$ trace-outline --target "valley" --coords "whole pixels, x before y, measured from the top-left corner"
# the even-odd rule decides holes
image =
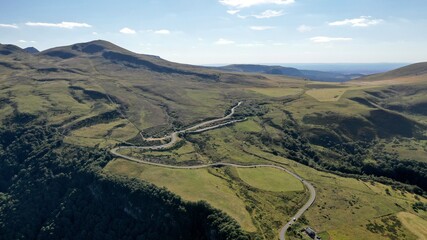
[[[1,126],[6,129],[14,124],[50,126],[58,131],[56,138],[61,139],[54,151],[59,151],[65,147],[96,149],[111,157],[97,168],[97,174],[105,178],[118,179],[135,186],[149,184],[175,195],[184,202],[194,203],[201,201],[231,217],[247,235],[247,239],[285,239],[304,239],[308,238],[301,230],[309,225],[324,239],[415,239],[426,234],[421,225],[427,218],[427,211],[413,207],[426,204],[427,172],[426,158],[427,120],[425,111],[427,86],[427,64],[423,63],[382,74],[370,76],[343,83],[317,82],[273,74],[234,72],[173,63],[154,56],[136,54],[105,41],[95,41],[56,48],[33,54],[9,45],[1,45],[2,50],[12,53],[0,56],[0,112]],[[5,142],[1,152],[12,151]],[[411,221],[419,222],[415,227],[408,227]],[[5,191],[4,196],[19,197]]]

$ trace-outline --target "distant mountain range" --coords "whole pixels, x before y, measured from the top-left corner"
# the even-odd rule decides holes
[[[213,67],[216,69],[223,70],[221,71],[236,72],[258,73],[267,74],[282,75],[292,77],[304,79],[308,80],[330,82],[343,82],[351,80],[365,76],[366,75],[360,74],[345,74],[333,72],[329,72],[312,70],[301,70],[296,68],[279,66],[258,65],[252,64],[235,64],[219,67]]]
[[[62,59],[66,59],[79,57],[79,53],[88,54],[97,54],[102,53],[103,58],[112,60],[114,62],[121,62],[125,66],[133,68],[146,68],[160,72],[173,72],[192,75],[195,71],[199,71],[198,75],[202,72],[209,72],[209,74],[200,74],[215,78],[215,71],[210,72],[210,70],[220,70],[221,72],[240,73],[251,73],[280,75],[305,80],[329,82],[344,82],[352,80],[380,80],[388,78],[394,78],[409,75],[404,73],[408,72],[412,73],[426,71],[423,63],[411,65],[411,68],[406,67],[398,68],[403,64],[371,64],[370,68],[377,70],[372,72],[360,70],[367,69],[367,64],[352,64],[359,67],[354,68],[354,71],[343,71],[344,65],[340,64],[336,66],[337,71],[328,71],[310,70],[293,67],[286,67],[278,65],[244,64],[236,64],[214,67],[206,67],[178,64],[164,60],[157,56],[150,55],[136,54],[104,41],[94,41],[87,43],[77,44],[70,46],[53,48],[41,52],[33,47],[29,47],[22,49],[13,45],[1,45],[0,50],[0,55],[7,55],[20,52],[38,56],[39,57],[43,56],[56,57]],[[300,65],[290,64],[291,66],[310,67],[314,69],[335,69],[333,64],[304,64]],[[378,72],[385,69],[389,69],[394,67],[398,69],[384,73],[369,75],[374,72]],[[118,54],[114,52],[107,52],[112,49],[124,53]],[[361,72],[355,72],[358,68]]]

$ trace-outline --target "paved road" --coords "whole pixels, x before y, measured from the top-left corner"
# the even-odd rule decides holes
[[[224,126],[243,120],[236,120],[199,129],[198,128],[217,122],[231,118],[235,112],[235,108],[239,106],[243,102],[240,102],[231,109],[231,113],[222,118],[207,121],[181,131],[173,132],[172,134],[160,139],[162,140],[170,138],[170,142],[165,144],[154,146],[125,146],[113,148],[110,152],[115,156],[135,162],[162,167],[176,169],[196,169],[212,167],[229,166],[239,168],[254,168],[263,167],[279,169],[288,173],[303,183],[309,191],[310,195],[309,199],[304,206],[300,208],[296,214],[280,229],[279,240],[285,240],[285,236],[288,229],[294,222],[293,218],[297,219],[300,218],[305,211],[312,205],[315,200],[316,194],[314,187],[308,182],[304,180],[298,175],[281,166],[270,164],[243,165],[232,163],[217,163],[188,166],[179,166],[156,163],[146,161],[116,152],[121,149],[131,149],[131,148],[156,150],[168,148],[172,147],[177,141],[179,133],[198,133]]]
[[[304,205],[304,206],[300,208],[296,214],[292,217],[292,219],[281,228],[279,236],[280,240],[285,240],[285,236],[287,231],[291,225],[295,222],[293,218],[298,219],[302,216],[305,211],[307,211],[310,206],[314,203],[316,196],[316,192],[314,187],[308,182],[304,180],[299,176],[297,174],[293,173],[288,170],[283,168],[283,170],[287,172],[293,176],[301,181],[306,186],[309,191],[310,195],[309,199]]]

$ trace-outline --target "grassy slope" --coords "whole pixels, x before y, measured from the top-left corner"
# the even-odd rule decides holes
[[[153,183],[158,186],[165,187],[171,191],[178,194],[184,199],[190,201],[198,201],[203,200],[208,202],[213,206],[224,211],[237,220],[246,231],[254,232],[256,229],[252,222],[251,218],[245,207],[244,202],[238,198],[234,192],[223,179],[219,178],[214,175],[210,174],[208,169],[186,170],[178,170],[168,169],[134,163],[130,163],[125,160],[115,160],[107,165],[105,169],[106,172],[142,179]]]
[[[312,227],[319,232],[325,232],[333,239],[388,239],[388,237],[368,231],[366,225],[377,221],[381,222],[381,219],[388,216],[393,216],[402,211],[413,212],[411,204],[418,201],[412,194],[396,191],[385,185],[373,182],[365,182],[350,178],[345,178],[332,174],[321,172],[287,159],[263,152],[262,156],[283,164],[288,168],[300,175],[315,186],[317,193],[317,198],[314,204],[305,215]],[[396,232],[400,236],[406,235],[408,240],[415,237],[404,228],[396,228]],[[417,214],[427,220],[427,213],[421,212]],[[385,189],[389,189],[390,195],[386,193]],[[422,199],[423,202],[427,202],[427,199]],[[257,154],[261,154],[259,150]]]
[[[427,239],[427,221],[413,214],[405,212],[401,212],[397,214],[398,217],[401,221],[404,226],[410,230],[413,234],[417,236],[417,238],[423,240]]]
[[[233,168],[223,168],[184,170],[170,169],[134,163],[123,160],[114,160],[107,165],[104,170],[109,173],[127,176],[133,178],[139,178],[154,183],[155,185],[165,187],[169,190],[179,195],[185,200],[194,201],[204,200],[213,206],[222,210],[238,221],[245,230],[251,232],[257,232],[267,239],[271,239],[275,237],[279,228],[283,223],[283,219],[287,219],[291,216],[288,211],[297,206],[303,201],[304,196],[301,192],[301,183],[297,183],[299,187],[295,187],[285,182],[275,182],[277,188],[285,189],[285,192],[280,193],[262,189],[254,189],[238,178],[237,170]],[[252,182],[259,186],[267,183],[262,178]],[[284,203],[283,199],[288,199]]]

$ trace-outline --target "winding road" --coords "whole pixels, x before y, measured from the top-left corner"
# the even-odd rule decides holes
[[[287,223],[280,229],[279,238],[281,240],[285,240],[286,233],[290,226],[295,222],[293,219],[297,219],[301,217],[306,210],[314,203],[316,196],[315,188],[308,182],[303,179],[298,175],[279,165],[269,164],[243,165],[232,163],[227,163],[223,162],[219,163],[206,164],[189,166],[179,166],[155,163],[132,157],[119,153],[118,150],[123,149],[138,149],[157,150],[170,148],[175,145],[178,140],[178,135],[181,133],[199,133],[231,124],[237,122],[247,120],[245,119],[235,120],[203,128],[202,127],[231,118],[234,114],[237,107],[241,105],[240,101],[237,105],[232,108],[230,113],[224,117],[200,123],[186,129],[174,132],[167,136],[160,138],[145,138],[145,140],[162,140],[171,139],[169,143],[155,146],[122,146],[111,149],[110,152],[114,155],[121,158],[134,162],[161,167],[176,169],[196,169],[214,167],[229,166],[239,168],[257,168],[261,167],[278,169],[286,172],[294,177],[303,183],[309,191],[310,195],[309,199]]]

